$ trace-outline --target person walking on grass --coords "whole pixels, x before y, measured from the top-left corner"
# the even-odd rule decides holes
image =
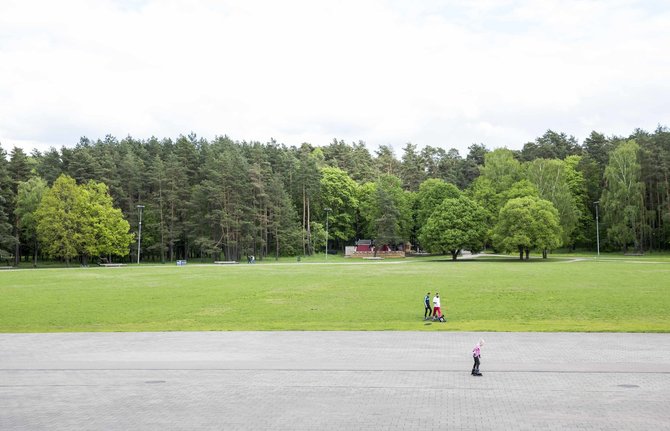
[[[424,315],[424,320],[426,320],[431,316],[432,312],[432,310],[430,304],[430,292],[427,292],[427,293],[424,299],[425,310]]]
[[[439,292],[436,292],[435,296],[433,299],[433,320],[438,319],[442,316],[441,312],[440,303]]]
[[[484,344],[484,340],[480,339],[473,349],[472,354],[473,355],[474,363],[471,374],[474,376],[482,376],[482,375],[479,370],[481,354],[481,348]]]

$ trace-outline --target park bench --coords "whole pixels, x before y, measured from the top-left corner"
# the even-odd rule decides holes
[[[214,264],[222,265],[229,264],[237,264],[240,262],[234,261],[214,261]]]

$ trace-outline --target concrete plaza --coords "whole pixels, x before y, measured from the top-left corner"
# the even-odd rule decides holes
[[[423,430],[539,430],[580,429],[597,430],[670,430],[670,334],[534,333],[474,333],[442,332],[229,332],[0,334],[0,430]],[[482,377],[471,377],[471,349],[480,337],[487,341],[482,351]]]

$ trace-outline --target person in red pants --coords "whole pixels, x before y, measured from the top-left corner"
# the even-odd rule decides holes
[[[436,317],[438,320],[442,315],[441,311],[440,304],[439,292],[435,292],[437,293],[433,299],[433,318],[435,321]]]

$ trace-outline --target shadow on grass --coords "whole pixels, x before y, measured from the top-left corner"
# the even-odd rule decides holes
[[[517,257],[511,256],[491,256],[471,257],[459,258],[456,260],[451,259],[451,257],[445,256],[443,257],[433,257],[428,259],[424,259],[425,262],[436,263],[461,263],[484,262],[494,262],[498,263],[502,262],[531,264],[534,263],[548,263],[563,262],[577,260],[576,258],[562,257],[551,257],[544,259],[541,257],[533,257],[531,256],[529,260],[522,260]]]

